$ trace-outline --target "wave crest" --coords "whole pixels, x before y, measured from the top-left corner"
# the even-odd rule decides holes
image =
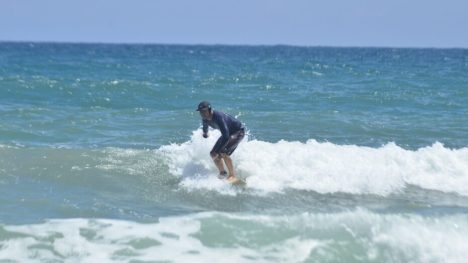
[[[274,143],[256,140],[245,139],[239,146],[237,151],[232,156],[236,169],[241,177],[245,177],[249,188],[265,192],[280,192],[288,188],[293,189],[315,191],[321,193],[330,193],[341,192],[355,194],[367,194],[386,195],[401,191],[408,185],[415,185],[422,188],[447,192],[454,192],[468,197],[468,148],[456,149],[445,148],[441,143],[437,142],[430,146],[413,151],[404,149],[392,143],[376,148],[353,145],[338,145],[328,142],[318,142],[311,139],[304,143],[296,141],[281,141]],[[220,134],[216,131],[211,131],[211,137],[204,141],[201,135],[201,131],[197,130],[193,133],[190,141],[180,144],[173,144],[160,148],[167,160],[170,173],[183,178],[182,183],[190,187],[218,188],[224,185],[211,178],[217,173],[216,169],[209,156],[209,151]],[[195,177],[197,184],[193,183]]]

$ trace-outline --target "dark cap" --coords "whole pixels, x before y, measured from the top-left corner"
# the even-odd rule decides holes
[[[196,111],[211,109],[211,104],[207,101],[204,101],[200,102]]]

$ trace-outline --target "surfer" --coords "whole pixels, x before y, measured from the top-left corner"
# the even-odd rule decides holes
[[[219,170],[219,174],[218,178],[222,179],[227,178],[229,182],[235,182],[238,180],[234,170],[232,159],[229,158],[245,135],[245,129],[242,123],[234,117],[220,111],[213,110],[210,103],[206,101],[203,101],[199,103],[197,110],[201,115],[203,126],[203,137],[208,139],[208,126],[209,126],[215,129],[219,129],[222,135],[217,141],[210,152],[211,157]],[[225,170],[223,160],[229,172],[229,176]]]

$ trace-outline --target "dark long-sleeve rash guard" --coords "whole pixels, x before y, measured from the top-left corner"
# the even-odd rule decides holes
[[[235,118],[229,115],[219,111],[213,110],[213,116],[211,120],[207,120],[203,119],[203,132],[206,133],[208,132],[208,126],[209,126],[215,129],[219,129],[222,135],[221,139],[222,141],[217,148],[212,150],[218,153],[225,147],[228,142],[231,135],[237,132],[243,128],[243,126],[241,122]]]

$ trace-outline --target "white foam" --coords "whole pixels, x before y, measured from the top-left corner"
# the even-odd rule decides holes
[[[320,143],[314,140],[310,140],[304,143],[283,141],[273,143],[255,140],[251,141],[244,140],[232,157],[236,169],[241,177],[246,178],[248,187],[263,192],[280,192],[288,188],[314,191],[323,193],[346,192],[344,193],[385,195],[401,191],[409,184],[428,189],[457,193],[468,197],[468,148],[456,149],[448,149],[439,143],[413,151],[404,149],[392,143],[378,148],[365,147],[353,145],[338,145],[328,142]],[[211,137],[207,139],[202,139],[201,130],[196,130],[193,134],[190,141],[182,144],[174,144],[162,147],[160,151],[166,156],[171,173],[182,178],[182,185],[186,187],[205,187],[209,189],[217,189],[222,186],[216,180],[208,179],[202,179],[217,174],[216,169],[209,156],[209,152],[219,135],[218,131],[211,131]],[[194,183],[195,178],[201,182]]]
[[[226,215],[226,217],[241,220],[257,221],[263,225],[268,225],[282,229],[290,229],[298,231],[299,235],[307,237],[314,236],[315,244],[312,257],[320,262],[320,255],[330,261],[342,262],[350,260],[349,255],[353,256],[351,261],[404,262],[465,262],[468,255],[468,218],[467,214],[461,214],[433,217],[427,217],[411,214],[379,214],[363,209],[358,209],[354,211],[338,213],[304,213],[300,215],[287,215],[278,217],[264,216],[248,216]],[[344,250],[345,258],[339,258]]]
[[[373,237],[373,241],[377,245],[389,247],[396,254],[405,255],[406,262],[465,262],[468,255],[468,235],[466,222],[467,218],[460,217],[451,219],[454,221],[449,223],[445,220],[433,219],[429,220],[418,217],[407,220],[400,219],[393,223],[389,228]]]
[[[0,144],[0,149],[20,149],[18,148],[22,145],[6,145]]]
[[[404,262],[464,262],[468,255],[468,215],[450,215],[431,218],[410,214],[379,214],[359,209],[351,212],[314,214],[310,213],[280,216],[215,213],[209,212],[183,216],[162,218],[156,223],[145,224],[128,221],[101,219],[59,219],[31,225],[13,225],[1,226],[0,253],[0,261],[35,262],[53,261],[70,262],[127,262],[132,261],[217,262],[221,257],[223,262],[278,262],[331,261],[340,262],[351,261]]]
[[[110,220],[94,220],[78,219],[52,220],[42,224],[23,226],[6,226],[5,230],[23,236],[0,240],[0,260],[16,260],[20,262],[36,262],[60,260],[75,262],[127,262],[131,260],[149,261],[192,262],[217,262],[221,257],[223,262],[246,262],[246,257],[259,259],[258,262],[268,262],[265,257],[279,261],[301,262],[297,260],[290,260],[292,256],[304,260],[317,244],[312,240],[297,238],[286,238],[280,242],[266,246],[258,250],[236,245],[214,247],[206,245],[194,235],[200,233],[201,220],[214,215],[210,213],[196,216],[162,218],[159,223],[149,224],[144,224],[126,221]],[[224,237],[219,237],[221,242]]]

